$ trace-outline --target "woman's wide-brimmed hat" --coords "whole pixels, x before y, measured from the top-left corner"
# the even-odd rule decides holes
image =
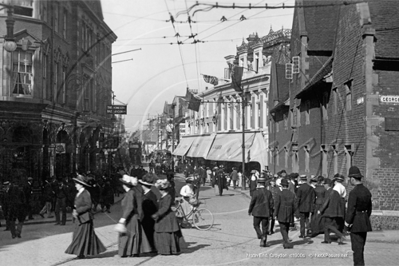
[[[146,173],[140,181],[139,179],[139,183],[144,184],[142,185],[153,186],[154,184],[154,182],[156,178],[156,175],[152,173],[147,173],[147,175]]]
[[[123,175],[121,179],[119,179],[120,182],[127,186],[132,187],[137,185],[138,183],[138,181],[136,177],[131,176],[124,174],[126,175]]]
[[[194,181],[194,177],[192,176],[187,177],[185,180],[187,183],[192,183]]]
[[[74,179],[73,177],[73,179],[75,183],[78,183],[84,186],[89,187],[91,186],[89,185],[86,177],[82,175],[78,174],[77,175]]]
[[[168,180],[164,179],[158,179],[155,184],[156,187],[160,190],[166,190],[168,187],[169,189],[170,183]]]

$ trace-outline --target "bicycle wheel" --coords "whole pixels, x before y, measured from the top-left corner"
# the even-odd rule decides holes
[[[207,209],[203,208],[199,208],[201,209],[197,209],[193,214],[193,223],[195,227],[199,230],[208,230],[213,226],[214,220],[213,214]]]

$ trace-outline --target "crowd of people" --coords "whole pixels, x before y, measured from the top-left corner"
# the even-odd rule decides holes
[[[283,169],[274,176],[265,171],[261,175],[258,171],[253,170],[249,181],[251,200],[249,207],[248,214],[253,216],[253,225],[261,247],[268,247],[267,236],[274,233],[275,219],[278,222],[283,241],[283,247],[288,250],[294,247],[289,235],[289,229],[295,227],[295,218],[299,220],[300,228],[299,238],[305,239],[323,233],[325,237],[321,244],[332,244],[330,233],[335,233],[338,245],[344,245],[349,231],[352,245],[354,265],[364,265],[364,248],[368,230],[371,231],[370,217],[372,209],[371,193],[362,183],[362,175],[356,166],[352,166],[349,171],[348,179],[354,187],[349,194],[343,184],[345,177],[340,174],[335,174],[333,179],[328,178],[302,175],[295,173],[288,174]]]

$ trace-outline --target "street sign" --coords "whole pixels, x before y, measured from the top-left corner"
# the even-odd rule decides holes
[[[127,114],[127,105],[107,105],[107,109],[106,110],[107,114]]]

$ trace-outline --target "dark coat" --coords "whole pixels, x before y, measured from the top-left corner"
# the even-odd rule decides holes
[[[84,190],[81,194],[76,196],[74,202],[75,208],[78,214],[78,219],[80,223],[84,223],[89,221],[93,219],[93,216],[91,212],[92,204],[92,202],[90,194],[88,190],[84,189]]]
[[[144,191],[141,185],[142,184],[137,184],[136,186],[131,189],[135,192],[134,193],[135,200],[137,203],[137,211],[140,222],[143,219],[144,215],[142,205]]]
[[[180,230],[175,214],[171,209],[172,203],[172,199],[170,195],[166,194],[165,196],[160,198],[158,202],[158,207],[159,207],[158,211],[154,214],[156,218],[155,219],[156,223],[154,228],[155,232],[176,232]]]
[[[332,218],[337,217],[344,217],[344,210],[341,203],[341,198],[338,192],[330,188],[326,193],[324,202],[320,209],[320,211],[323,215],[324,217],[328,217]]]
[[[53,190],[52,184],[47,181],[46,181],[44,186],[43,187],[42,191],[43,195],[43,199],[47,202],[52,202],[55,196],[55,192]]]
[[[133,216],[138,214],[137,207],[137,202],[135,196],[135,191],[132,189],[125,193],[125,195],[121,202],[122,212],[122,218],[126,219],[126,224],[128,224]]]
[[[248,213],[253,215],[255,217],[265,217],[267,218],[273,215],[272,211],[274,207],[274,203],[272,195],[270,191],[265,188],[259,188],[253,193],[249,207]]]
[[[315,194],[315,204],[317,205],[321,205],[323,204],[326,193],[326,190],[324,186],[322,185],[316,185],[315,190],[314,188]]]
[[[2,208],[3,210],[4,217],[6,221],[15,221],[17,218],[20,222],[24,220],[26,215],[26,200],[25,195],[22,189],[15,185],[10,185],[10,188],[4,193],[3,204]]]
[[[355,188],[349,193],[348,202],[348,206],[345,219],[346,223],[352,225],[350,230],[352,233],[365,232],[372,231],[370,220],[369,218],[371,214],[372,210],[372,204],[371,197],[372,197],[370,192],[363,184],[355,185]]]
[[[305,183],[304,183],[299,186],[299,187],[296,193],[296,209],[298,212],[302,212],[306,213],[307,212],[311,212],[313,208],[313,204],[315,199],[315,192],[313,188],[309,184]]]
[[[274,211],[274,216],[276,216],[278,221],[280,222],[287,223],[292,223],[294,222],[295,202],[295,194],[290,191],[287,189],[283,189],[282,191],[276,194]]]

